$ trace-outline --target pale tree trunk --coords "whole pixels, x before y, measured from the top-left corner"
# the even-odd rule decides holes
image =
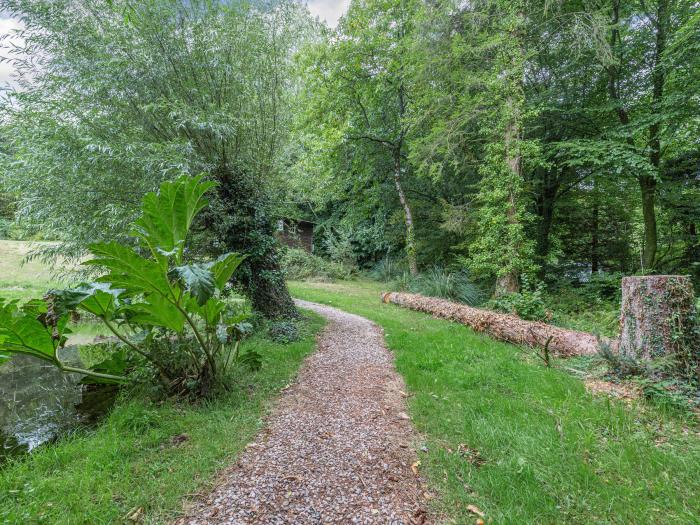
[[[401,179],[402,173],[401,156],[400,149],[394,152],[394,181],[401,205],[404,211],[404,216],[406,231],[406,250],[410,274],[414,276],[418,274],[418,270],[416,258],[415,237],[412,211],[403,189]]]

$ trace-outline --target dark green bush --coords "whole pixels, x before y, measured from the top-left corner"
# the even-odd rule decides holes
[[[275,342],[285,344],[291,343],[299,340],[301,337],[299,330],[295,322],[289,321],[277,321],[269,323],[268,334],[269,338]]]
[[[547,310],[545,302],[545,285],[541,282],[533,282],[523,275],[522,282],[521,291],[517,293],[512,293],[489,301],[486,306],[493,310],[505,313],[514,314],[525,320],[542,321],[549,321],[551,318],[551,313]]]
[[[394,281],[407,272],[407,266],[405,261],[388,257],[385,257],[375,264],[368,273],[371,278],[379,281],[386,282]]]
[[[282,265],[288,279],[295,280],[318,279],[328,279],[326,280],[338,279],[342,280],[352,278],[354,271],[352,268],[347,268],[339,263],[332,262],[297,248],[287,248],[282,258]]]

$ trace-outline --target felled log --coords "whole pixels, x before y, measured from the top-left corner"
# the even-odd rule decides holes
[[[691,355],[700,350],[700,344],[692,281],[689,277],[676,275],[660,275],[656,276],[644,276],[626,277],[622,279],[621,331],[619,353],[636,359],[649,360],[671,354],[685,354],[677,356],[684,361],[697,359],[697,355]]]
[[[593,334],[566,329],[539,322],[525,321],[514,315],[503,314],[488,310],[475,308],[441,299],[427,297],[416,294],[392,292],[386,292],[382,294],[382,302],[389,303],[430,314],[436,317],[465,324],[478,332],[483,332],[492,337],[499,340],[532,347],[547,348],[554,355],[565,357],[597,354],[599,339]],[[601,343],[616,347],[616,342],[602,337]]]

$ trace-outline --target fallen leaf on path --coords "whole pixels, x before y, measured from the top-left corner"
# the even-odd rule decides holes
[[[400,412],[397,416],[398,419],[405,420],[410,420],[410,416],[404,412]]]
[[[420,461],[416,461],[411,465],[411,469],[415,476],[418,476],[419,474],[418,467],[419,467],[421,463]]]

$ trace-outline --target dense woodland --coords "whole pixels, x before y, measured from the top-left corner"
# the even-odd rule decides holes
[[[317,23],[298,3],[135,2],[56,2],[17,0],[3,2],[5,9],[24,20],[23,43],[6,53],[21,75],[17,90],[5,96],[3,184],[26,228],[38,228],[45,237],[64,240],[63,252],[80,255],[88,241],[124,237],[142,194],[180,173],[202,173],[223,182],[212,215],[201,223],[201,249],[217,254],[227,247],[251,252],[245,283],[260,308],[274,315],[289,309],[271,233],[279,216],[315,221],[317,252],[366,269],[389,264],[414,274],[436,266],[467,272],[497,295],[519,290],[523,275],[549,282],[601,272],[700,274],[699,82],[700,14],[694,2],[681,0],[635,1],[355,1],[335,31]]]

